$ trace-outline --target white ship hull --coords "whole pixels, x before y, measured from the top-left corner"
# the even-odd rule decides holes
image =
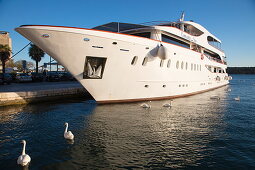
[[[159,44],[159,41],[125,34],[86,29],[66,27],[46,26],[24,26],[16,29],[18,32],[38,46],[62,65],[83,85],[96,101],[101,103],[122,102],[145,100],[165,99],[186,96],[206,91],[223,86],[229,83],[227,73],[213,73],[206,68],[206,65],[213,65],[225,69],[227,66],[222,63],[215,62],[205,57],[201,60],[201,53],[172,44],[163,42],[164,47],[167,49],[171,62],[169,67],[167,59],[161,68],[160,63],[161,61],[159,57],[143,66],[142,64],[145,56],[154,48]],[[103,68],[102,75],[98,75],[101,78],[89,79],[84,78],[87,57],[95,57],[104,59],[105,64]],[[137,60],[134,65],[130,64],[135,56],[137,56]],[[95,71],[102,71],[94,69],[91,74],[96,74]],[[194,66],[191,71],[191,64]]]

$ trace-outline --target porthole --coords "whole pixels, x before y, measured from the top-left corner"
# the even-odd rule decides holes
[[[150,86],[148,85],[143,86],[146,88],[147,88]]]
[[[182,70],[184,66],[184,62],[182,60],[181,64],[181,68]]]
[[[176,66],[177,70],[179,67],[179,61],[177,61]]]
[[[146,65],[148,61],[148,59],[149,58],[145,57],[142,64],[143,66],[147,66]]]
[[[188,63],[186,61],[186,71],[188,68]]]
[[[138,56],[134,56],[132,60],[131,65],[135,65],[138,59]]]
[[[167,86],[165,85],[161,86],[164,88]]]
[[[47,34],[43,34],[42,37],[44,38],[48,38],[51,37]]]
[[[171,61],[169,58],[167,65],[168,69],[169,67],[170,69]]]
[[[161,60],[160,63],[160,67],[163,67],[164,63],[164,60]]]

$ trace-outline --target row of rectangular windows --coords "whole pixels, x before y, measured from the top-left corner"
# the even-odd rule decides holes
[[[186,63],[182,61],[180,65],[180,62],[178,60],[176,63],[176,69],[180,69],[179,68],[179,64],[181,69],[184,69],[184,65],[185,65],[185,69],[188,70],[188,65],[187,61]],[[191,63],[191,70],[197,71],[201,71],[201,65],[197,64],[195,64]],[[134,56],[134,57],[131,62],[131,65],[135,65],[138,59],[138,56]],[[142,64],[143,66],[147,66],[146,65],[148,61],[148,57],[145,57]],[[167,68],[170,68],[171,62],[170,58],[167,62]],[[163,67],[164,65],[164,60],[161,60],[160,63],[160,67]]]

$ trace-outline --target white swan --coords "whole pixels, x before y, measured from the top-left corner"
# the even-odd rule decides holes
[[[18,157],[17,164],[20,164],[21,166],[25,166],[29,164],[31,160],[30,156],[25,153],[26,142],[27,141],[23,140],[20,142],[23,143],[23,147],[22,154]]]
[[[220,97],[218,96],[211,96],[210,99],[215,100],[220,100]]]
[[[163,107],[168,107],[168,108],[172,107],[172,101],[174,100],[170,100],[169,103],[167,103],[163,104]]]
[[[233,99],[236,101],[240,101],[240,97],[239,96]]]
[[[144,108],[151,108],[151,106],[152,105],[148,104],[152,102],[150,100],[149,103],[145,103],[141,104],[141,107]]]
[[[64,136],[65,139],[73,140],[74,138],[74,136],[71,131],[67,131],[68,127],[68,123],[65,123],[66,129],[65,127]]]

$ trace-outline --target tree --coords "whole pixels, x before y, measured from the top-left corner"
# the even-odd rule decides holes
[[[13,59],[11,59],[6,62],[6,67],[10,67],[11,68],[15,67],[15,64]]]
[[[38,73],[38,64],[41,60],[42,56],[43,58],[45,54],[45,52],[35,45],[33,44],[31,44],[29,50],[29,55],[31,58],[31,59],[35,60],[36,64],[36,73]]]
[[[19,60],[14,63],[14,67],[16,67],[18,71],[24,71],[23,68],[22,60]],[[27,60],[26,65],[28,69],[33,69],[34,67],[34,63],[29,61],[28,62]]]
[[[20,61],[16,61],[14,64],[16,65],[14,66],[18,68],[17,69],[19,72],[23,70],[22,64],[22,60],[18,60]]]
[[[11,54],[11,52],[10,47],[8,45],[4,45],[0,44],[0,59],[2,63],[2,72],[5,73],[5,66],[6,60],[7,62],[9,58]]]
[[[27,67],[29,70],[34,69],[34,63],[30,61],[27,61]]]

